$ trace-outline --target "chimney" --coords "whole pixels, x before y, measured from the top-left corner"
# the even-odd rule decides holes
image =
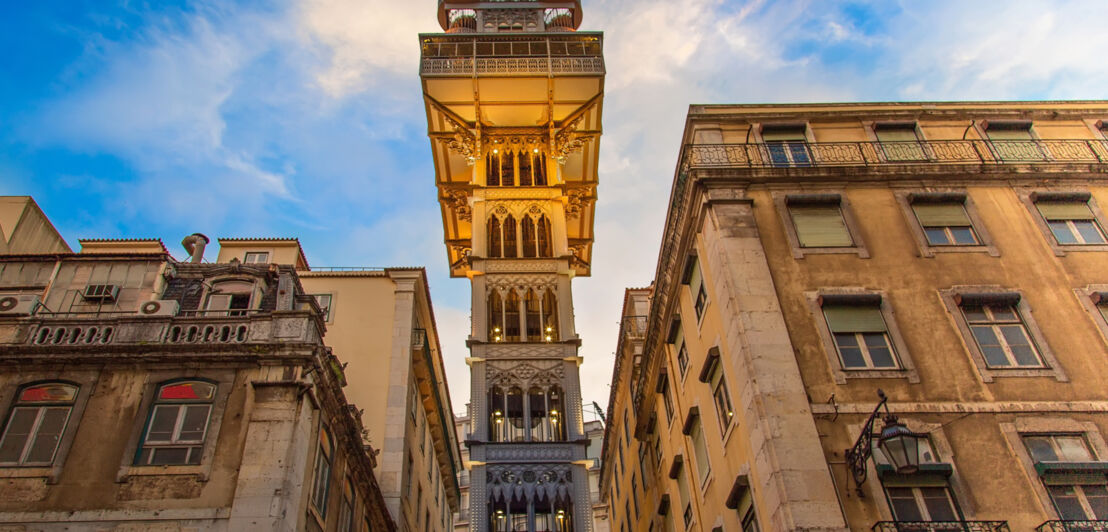
[[[184,238],[181,243],[184,248],[190,255],[190,263],[196,264],[202,262],[206,245],[211,241],[208,237],[200,233],[195,233]]]

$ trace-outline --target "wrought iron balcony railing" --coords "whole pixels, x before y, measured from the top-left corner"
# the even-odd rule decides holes
[[[945,140],[890,142],[814,142],[792,141],[734,144],[695,144],[687,146],[684,161],[691,168],[734,167],[780,168],[847,166],[946,164],[1091,163],[1108,163],[1108,140],[1060,139],[1052,140],[1036,139],[1032,140]]]
[[[871,530],[877,532],[1007,532],[1011,531],[1006,521],[883,521],[874,524]]]
[[[420,75],[431,76],[445,76],[495,74],[601,74],[605,73],[602,52],[602,40],[598,34],[573,33],[543,37],[532,36],[484,34],[478,36],[467,34],[428,37],[423,40]]]
[[[1108,532],[1108,521],[1104,520],[1091,520],[1077,521],[1054,520],[1045,522],[1036,528],[1036,532]]]
[[[644,336],[646,332],[647,320],[647,316],[627,316],[623,318],[623,334],[626,339],[637,339],[641,340]]]

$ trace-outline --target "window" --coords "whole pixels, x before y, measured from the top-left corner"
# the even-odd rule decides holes
[[[267,264],[269,261],[269,252],[246,252],[243,262],[247,264]]]
[[[702,486],[707,479],[710,472],[710,465],[702,423],[700,421],[699,408],[694,406],[690,410],[685,422],[683,429],[683,433],[691,439],[693,444],[694,458],[695,458],[699,481]]]
[[[963,201],[921,201],[917,199],[912,204],[912,209],[919,223],[922,228],[928,244],[932,246],[975,246],[981,244],[968,215]]]
[[[325,322],[330,322],[331,320],[332,294],[316,294],[312,296],[316,299],[317,305],[321,308],[321,313]]]
[[[311,492],[311,503],[320,516],[325,518],[329,493],[330,482],[334,445],[329,432],[326,428],[321,428],[313,472]]]
[[[676,474],[678,485],[678,489],[681,499],[683,511],[682,512],[683,520],[686,530],[690,527],[693,521],[693,511],[691,505],[691,496],[688,484],[687,476],[681,471],[682,467],[676,462],[677,458],[675,458],[675,464],[678,470]],[[674,476],[672,469],[670,477]]]
[[[851,247],[855,245],[845,222],[837,194],[832,202],[815,202],[807,203],[789,199],[788,208],[800,248],[835,247]]]
[[[825,320],[832,335],[835,347],[843,369],[896,369],[900,367],[889,337],[887,326],[881,313],[879,295],[875,301],[871,298],[860,298],[856,301],[840,303],[829,302],[831,296],[825,296],[825,301],[822,308]]]
[[[723,369],[720,363],[720,353],[718,347],[712,347],[709,351],[699,377],[700,381],[710,385],[720,424],[722,435],[726,432],[734,415],[726,383]]]
[[[639,515],[638,485],[636,477],[633,471],[631,479],[631,494],[634,505],[635,513],[634,515]],[[629,518],[629,523],[631,523]]]
[[[771,163],[775,166],[810,166],[812,162],[806,138],[804,125],[790,125],[788,126],[763,126],[761,134]]]
[[[1092,520],[1108,520],[1108,486],[1102,483],[1095,484],[1075,485],[1051,485],[1047,487],[1048,492],[1061,519],[1077,521]]]
[[[754,508],[752,505],[742,517],[742,532],[760,532],[760,529],[757,520]]]
[[[48,465],[53,462],[61,439],[67,426],[78,391],[78,387],[63,383],[41,383],[24,387],[18,392],[15,404],[9,414],[0,443],[0,465]]]
[[[679,316],[671,322],[669,334],[667,341],[674,347],[679,372],[682,378],[686,375],[689,363],[689,357],[686,344],[683,338],[683,332]]]
[[[674,411],[674,407],[672,399],[670,395],[668,383],[668,371],[663,368],[662,374],[659,378],[655,391],[663,396],[663,403],[666,415],[667,424],[673,423],[672,422]]]
[[[1042,160],[1046,158],[1044,153],[1034,141],[1031,129],[1033,123],[1029,121],[989,121],[986,126],[986,134],[994,150],[994,155],[1001,161],[1029,161]]]
[[[1014,302],[999,301],[988,303],[963,299],[961,309],[976,344],[983,356],[988,367],[993,368],[1018,367],[1045,367],[1037,348],[1031,339]]]
[[[707,295],[704,283],[701,269],[696,256],[692,256],[688,260],[682,281],[689,286],[690,291],[690,295],[693,300],[693,305],[697,316],[698,322],[702,319],[704,310],[707,303]]]
[[[354,527],[354,505],[355,497],[351,480],[348,478],[344,483],[342,504],[338,520],[338,532],[351,532]]]
[[[926,161],[927,157],[919,138],[915,123],[876,123],[874,127],[874,132],[879,142],[880,148],[886,160],[891,162],[910,161]]]
[[[886,487],[886,492],[895,520],[900,521],[932,521],[949,522],[960,521],[956,508],[949,489],[945,487]]]
[[[518,256],[517,226],[515,218],[506,211],[490,217],[487,226],[488,233],[487,237],[488,253],[488,258],[514,258]]]
[[[135,465],[200,465],[216,389],[215,384],[199,381],[177,381],[160,386],[151,408],[139,451],[135,461]]]
[[[1088,200],[1036,199],[1035,205],[1058,245],[1089,245],[1102,244],[1106,242],[1102,227],[1098,223],[1096,217],[1090,207]]]
[[[1023,435],[1022,439],[1034,462],[1088,462],[1097,461],[1083,435],[1079,434],[1045,434],[1043,435]]]
[[[232,280],[215,283],[208,295],[206,308],[208,315],[225,316],[245,316],[251,307],[252,296],[254,289],[254,283],[247,281],[236,281]]]
[[[689,364],[689,358],[686,343],[682,340],[678,349],[677,359],[680,371],[682,377],[687,373],[687,369]]]

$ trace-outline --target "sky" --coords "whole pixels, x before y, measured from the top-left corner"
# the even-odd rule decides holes
[[[199,231],[211,237],[298,237],[313,266],[426,266],[455,412],[463,412],[470,393],[465,341],[469,327],[469,282],[449,277],[418,75],[418,32],[437,32],[434,0],[340,0],[198,1],[70,0],[63,2],[7,2],[0,5],[0,84],[0,195],[32,195],[75,250],[79,238],[161,238],[178,258],[186,256],[177,243],[186,235]],[[1108,2],[1053,0],[862,0],[584,0],[583,30],[604,30],[607,74],[592,277],[574,279],[576,321],[582,340],[584,402],[606,406],[624,288],[651,284],[685,116],[692,103],[740,103],[1107,98]]]

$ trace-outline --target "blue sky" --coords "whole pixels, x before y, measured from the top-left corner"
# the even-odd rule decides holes
[[[468,282],[448,278],[418,79],[418,32],[437,31],[434,0],[328,0],[152,2],[72,0],[65,2],[5,2],[0,20],[0,81],[0,194],[32,194],[75,249],[78,238],[159,237],[180,257],[179,239],[197,230],[211,236],[298,236],[312,265],[427,266],[456,411],[463,411],[469,389],[464,346],[469,310]],[[575,281],[577,321],[582,338],[584,398],[606,404],[623,286],[646,286],[651,280],[685,112],[689,103],[1005,99],[1095,99],[1107,97],[1108,1],[1084,1],[862,1],[584,0],[584,29],[604,31],[608,71],[593,277]]]

